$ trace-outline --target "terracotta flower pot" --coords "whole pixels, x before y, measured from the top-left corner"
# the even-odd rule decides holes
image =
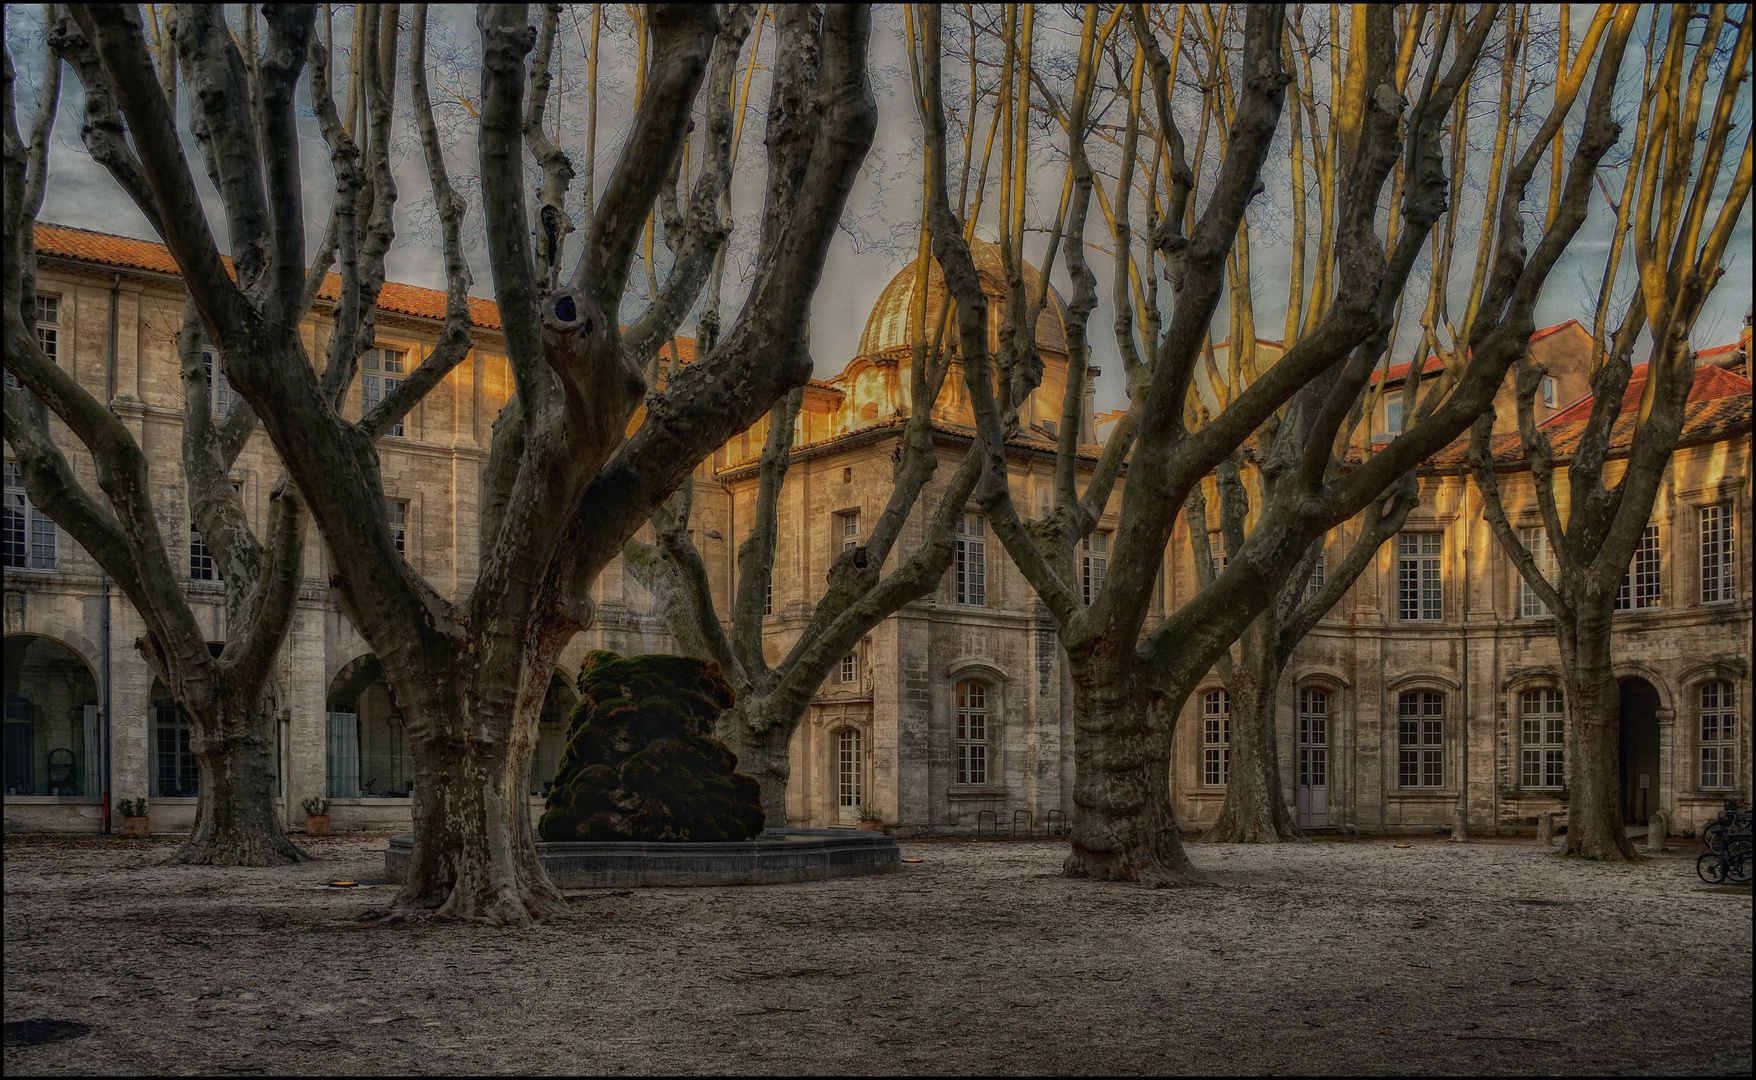
[[[148,816],[129,816],[123,818],[121,834],[123,838],[134,838],[143,839],[149,837],[150,833]]]
[[[317,815],[307,814],[305,819],[307,836],[331,836],[331,823],[329,814]]]
[[[862,820],[857,823],[860,830],[867,831],[882,832],[884,829],[884,824],[882,820]]]

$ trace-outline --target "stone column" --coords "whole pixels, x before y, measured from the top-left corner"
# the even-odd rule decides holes
[[[1553,814],[1545,812],[1537,816],[1536,838],[1538,845],[1544,848],[1552,847],[1553,841]]]
[[[1649,816],[1649,831],[1647,839],[1647,852],[1652,853],[1658,853],[1666,850],[1666,840],[1669,822],[1665,814],[1661,811],[1653,813]]]

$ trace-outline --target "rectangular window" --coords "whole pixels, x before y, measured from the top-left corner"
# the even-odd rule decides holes
[[[371,348],[362,357],[362,420],[401,384],[406,361],[402,352],[385,348]],[[400,437],[404,435],[403,421],[399,420],[387,430],[386,434]]]
[[[7,569],[55,571],[58,564],[58,534],[55,522],[32,505],[24,490],[21,470],[15,462],[6,462],[4,466],[4,565]]]
[[[1700,584],[1700,598],[1702,603],[1726,602],[1735,599],[1733,562],[1734,552],[1734,527],[1731,503],[1722,503],[1701,508]]]
[[[1614,610],[1639,610],[1659,607],[1661,598],[1661,566],[1658,524],[1648,524],[1645,528],[1627,574],[1623,580],[1614,603]]]
[[[1555,565],[1554,554],[1548,542],[1545,527],[1520,529],[1521,541],[1546,579],[1550,582],[1554,581]],[[1521,618],[1549,618],[1553,614],[1529,583],[1520,574],[1519,579],[1519,613]]]
[[[1525,788],[1559,788],[1564,786],[1564,762],[1565,722],[1562,692],[1556,688],[1524,691],[1521,697],[1521,786]]]
[[[406,535],[408,502],[400,500],[386,500],[386,517],[396,550],[406,557]]]
[[[1730,788],[1736,786],[1735,748],[1736,724],[1732,683],[1718,680],[1703,684],[1699,691],[1700,753],[1700,787],[1705,788]]]
[[[1438,620],[1443,617],[1440,556],[1442,533],[1403,533],[1398,536],[1399,619],[1406,621]]]
[[[1229,693],[1223,689],[1206,692],[1203,699],[1202,758],[1202,784],[1209,786],[1225,786],[1229,776]]]
[[[1211,531],[1209,535],[1210,559],[1210,566],[1212,574],[1216,578],[1221,574],[1227,565],[1228,559],[1223,531]]]
[[[1400,434],[1402,426],[1402,414],[1403,406],[1401,400],[1393,400],[1386,403],[1386,426],[1385,431],[1391,434]]]
[[[1557,384],[1555,378],[1551,376],[1547,376],[1542,379],[1540,386],[1540,399],[1543,406],[1551,409],[1556,407],[1557,401]]]
[[[959,517],[956,527],[954,561],[955,600],[959,605],[985,606],[985,520],[980,514],[964,514]]]
[[[198,774],[190,745],[190,730],[182,712],[173,699],[167,697],[153,700],[155,766],[152,795],[158,797],[195,797],[198,793]]]
[[[1399,695],[1399,783],[1402,788],[1439,788],[1443,786],[1443,694],[1431,692],[1412,692]]]
[[[1087,606],[1091,605],[1100,593],[1107,574],[1109,548],[1107,532],[1093,532],[1081,542],[1081,571],[1083,603]]]
[[[773,581],[772,583],[772,576],[765,586],[765,591],[763,609],[763,616],[772,616],[774,612]]]
[[[190,523],[190,580],[203,581],[221,580],[217,565],[194,522]]]
[[[856,682],[858,675],[858,662],[856,653],[849,653],[842,658],[840,672],[840,682],[846,684]]]
[[[987,784],[987,747],[988,733],[985,683],[967,680],[958,682],[956,689],[956,705],[955,730],[957,762],[956,783],[960,785],[977,786]]]
[[[201,352],[203,365],[206,376],[211,410],[218,415],[226,415],[240,395],[231,389],[216,351],[212,344],[204,340],[201,344]]]
[[[1320,549],[1313,564],[1311,573],[1307,581],[1305,595],[1307,599],[1313,599],[1320,593],[1326,583],[1325,553]]]
[[[845,553],[853,550],[860,546],[860,518],[859,511],[855,510],[838,514],[841,551]]]

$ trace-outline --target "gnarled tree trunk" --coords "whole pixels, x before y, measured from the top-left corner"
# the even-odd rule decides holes
[[[1075,704],[1075,807],[1071,849],[1063,868],[1068,876],[1137,882],[1154,886],[1205,884],[1208,880],[1190,863],[1181,842],[1169,796],[1169,734],[1156,724],[1150,697],[1131,675],[1132,650],[1123,649],[1115,657],[1075,656],[1069,665]]]
[[[1217,820],[1201,838],[1202,842],[1268,843],[1306,840],[1289,810],[1282,792],[1282,779],[1277,750],[1276,702],[1281,670],[1273,661],[1271,648],[1247,648],[1242,662],[1235,665],[1229,688],[1231,707],[1230,763],[1225,796]],[[1272,618],[1267,612],[1256,620],[1245,636],[1261,636],[1263,624]]]
[[[274,743],[278,736],[277,719],[266,700],[221,702],[210,716],[191,716],[191,752],[197,764],[200,796],[197,820],[188,840],[166,863],[233,866],[273,866],[303,862],[310,858],[283,833],[272,796],[276,785]]]
[[[798,719],[766,697],[753,694],[742,698],[722,714],[715,733],[731,749],[738,759],[737,771],[753,777],[759,782],[767,829],[788,827],[787,788],[790,777],[790,742]]]

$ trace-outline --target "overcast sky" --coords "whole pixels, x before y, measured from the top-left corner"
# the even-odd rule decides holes
[[[812,342],[818,378],[834,376],[852,359],[871,307],[884,286],[912,257],[919,212],[920,129],[910,94],[896,8],[877,10],[870,56],[880,109],[877,138],[828,261],[813,307]],[[41,220],[156,240],[144,218],[79,142],[81,89],[67,68],[50,159],[51,176]],[[393,143],[399,191],[397,241],[388,262],[390,279],[440,289],[444,282],[436,231],[423,226],[429,189],[417,142],[405,135]],[[1539,327],[1578,317],[1589,324],[1614,213],[1597,197],[1588,223],[1548,282],[1536,313]],[[745,122],[733,194],[740,239],[726,285],[728,316],[742,299],[751,251],[748,238],[763,190],[764,73],[759,74]],[[1259,198],[1251,210],[1253,290],[1260,336],[1277,338],[1285,307],[1287,253],[1272,195]],[[469,96],[478,86],[479,41],[471,8],[434,6],[431,38],[436,105],[444,101],[447,87]],[[1736,338],[1750,299],[1752,210],[1747,203],[1726,260],[1727,274],[1699,321],[1694,339],[1698,349]],[[627,124],[635,59],[631,36],[610,29],[602,35],[604,89],[600,106],[598,189],[602,186]],[[38,7],[7,6],[7,38],[17,66],[20,126],[27,124],[43,69]],[[1110,323],[1108,258],[1094,252],[1090,259],[1099,278],[1100,307],[1091,317],[1093,362],[1106,369],[1099,387],[1099,409],[1125,405]],[[307,101],[304,164],[309,249],[315,251],[327,219],[333,177]],[[441,119],[451,131],[447,160],[465,191],[473,194],[474,137],[462,106],[440,106]],[[1061,173],[1047,153],[1033,156],[1031,225],[1046,227],[1055,207],[1036,190],[1038,183],[1058,196]],[[562,27],[563,79],[582,71],[589,17]],[[1076,28],[1045,15],[1038,47],[1044,59],[1069,46]],[[484,249],[478,241],[469,251],[477,296],[493,297]],[[1752,115],[1747,91],[1735,117],[1734,143],[1741,149]],[[223,214],[203,171],[195,168],[223,245]],[[562,122],[574,133],[583,126],[579,96],[564,109]],[[1039,231],[1027,238],[1027,255],[1038,261],[1047,242]],[[1108,240],[1094,201],[1089,241]],[[1456,260],[1465,279],[1473,253],[1473,239]],[[1066,296],[1071,290],[1062,264],[1051,277]],[[758,52],[765,64],[772,55],[772,25]],[[1546,200],[1546,184],[1533,184],[1530,205]],[[992,236],[990,212],[984,212],[977,231]],[[198,162],[194,141],[185,137],[185,153]],[[406,102],[406,49],[399,87]],[[640,297],[632,297],[623,315],[639,309]],[[481,218],[473,213],[468,225],[479,235]],[[1223,304],[1215,339],[1225,333]],[[580,149],[564,143],[578,162]]]

